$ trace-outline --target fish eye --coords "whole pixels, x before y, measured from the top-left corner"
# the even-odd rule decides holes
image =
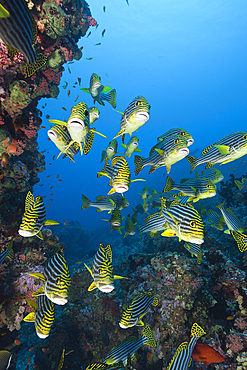
[[[244,135],[243,138],[245,141],[247,139],[247,135]]]
[[[196,227],[196,222],[195,221],[191,221],[190,224],[191,227],[194,228]]]
[[[209,188],[211,187],[210,184],[207,184],[206,187]]]
[[[102,275],[104,274],[104,271],[101,269],[99,269],[99,274]]]
[[[181,136],[185,136],[186,133],[185,132],[181,132],[180,134]]]
[[[89,114],[88,110],[85,110],[85,116],[88,117],[89,115]]]
[[[142,101],[137,101],[135,105],[138,106],[143,104]]]
[[[174,142],[175,144],[179,143],[180,140],[179,139],[175,139]]]

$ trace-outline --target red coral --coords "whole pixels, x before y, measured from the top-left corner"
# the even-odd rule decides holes
[[[47,69],[42,73],[45,75],[49,82],[52,82],[58,85],[59,85],[61,77],[62,77],[62,72],[56,72],[51,69]]]
[[[242,350],[244,346],[243,340],[241,339],[239,335],[233,334],[229,334],[227,337],[227,345],[232,351],[233,352],[238,352]]]
[[[20,140],[18,140],[12,139],[11,143],[9,145],[10,138],[6,138],[3,142],[2,140],[2,144],[7,152],[10,154],[15,155],[19,155],[23,153],[25,148],[26,144]]]

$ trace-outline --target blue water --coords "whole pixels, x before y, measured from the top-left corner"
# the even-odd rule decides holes
[[[156,142],[156,138],[170,128],[177,127],[189,130],[195,141],[190,150],[201,149],[235,131],[246,131],[247,63],[247,1],[220,1],[214,0],[198,1],[159,0],[153,1],[129,0],[129,7],[125,0],[106,1],[90,0],[89,5],[93,16],[99,24],[99,28],[90,27],[91,35],[80,40],[79,47],[83,45],[83,59],[68,66],[71,70],[71,75],[66,65],[60,87],[60,93],[57,99],[43,99],[38,107],[43,111],[43,119],[48,113],[53,119],[68,120],[71,107],[81,101],[85,101],[89,107],[93,106],[93,100],[89,94],[72,87],[80,76],[82,87],[89,87],[89,80],[92,73],[97,73],[101,78],[102,84],[117,89],[117,110],[123,111],[136,95],[143,95],[151,105],[150,119],[136,134],[140,140],[139,147],[142,151],[141,155],[147,157],[150,149]],[[66,159],[52,160],[53,155],[58,155],[58,150],[52,142],[47,140],[47,129],[41,129],[38,140],[41,151],[46,149],[46,170],[40,176],[42,187],[35,185],[35,195],[44,195],[46,205],[50,205],[46,216],[60,222],[79,221],[82,227],[91,230],[104,224],[101,220],[107,213],[96,213],[95,207],[81,211],[81,193],[85,194],[89,199],[94,200],[97,195],[106,195],[110,189],[107,178],[97,178],[96,173],[104,167],[100,163],[102,151],[119,130],[121,115],[106,102],[105,108],[96,104],[100,110],[100,119],[95,122],[96,129],[107,136],[107,140],[96,135],[91,152],[86,156],[75,155],[75,164]],[[133,207],[141,201],[138,194],[145,185],[162,192],[166,177],[166,169],[162,167],[149,176],[147,166],[137,177],[147,179],[146,183],[133,183],[125,195]],[[170,176],[176,180],[189,176],[190,166],[186,159],[172,166]],[[246,170],[241,160],[219,167],[225,176],[229,175],[232,167],[237,167],[240,176]],[[129,161],[133,180],[135,178],[133,154]],[[66,90],[62,88],[66,80],[70,84]],[[43,124],[49,129],[49,123],[45,118]],[[126,214],[132,211],[130,207],[121,213]],[[105,36],[101,37],[102,29],[106,29]],[[63,181],[58,183],[57,173]],[[74,101],[79,93],[79,98],[75,104]],[[67,97],[68,88],[72,93]],[[200,166],[199,171],[203,170],[205,166]],[[102,12],[105,5],[107,12]],[[126,142],[130,139],[126,134]],[[40,108],[46,103],[45,109]],[[94,46],[100,42],[101,46]]]

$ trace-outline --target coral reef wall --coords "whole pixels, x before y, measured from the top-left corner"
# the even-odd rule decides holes
[[[1,219],[0,232],[1,244],[5,243],[5,236],[16,233],[23,211],[24,201],[27,191],[32,190],[33,186],[40,181],[37,174],[45,170],[45,158],[38,150],[37,133],[42,123],[42,113],[37,107],[38,101],[42,98],[56,98],[59,93],[59,83],[64,69],[63,64],[69,61],[78,60],[82,57],[82,53],[77,44],[79,38],[84,36],[90,26],[96,26],[97,22],[92,17],[88,4],[83,0],[26,0],[30,12],[37,25],[37,37],[34,46],[36,53],[40,53],[47,57],[47,62],[45,66],[38,70],[30,77],[25,77],[26,60],[20,52],[10,59],[7,48],[0,38],[0,166],[0,211]]]

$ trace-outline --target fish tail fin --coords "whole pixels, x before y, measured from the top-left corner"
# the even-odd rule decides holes
[[[101,177],[106,175],[106,166],[108,165],[108,161],[106,157],[105,160],[105,164],[102,170],[97,173],[97,177]]]
[[[114,89],[112,90],[108,93],[101,93],[100,98],[107,101],[111,104],[114,109],[116,108],[116,90]]]
[[[197,165],[196,162],[196,157],[190,156],[186,156],[186,158],[190,164],[191,166],[191,172],[190,170],[191,174]]]
[[[200,326],[196,323],[195,322],[192,326],[191,331],[191,337],[197,336],[199,338],[204,335],[206,334],[206,333],[201,326]]]
[[[46,65],[48,58],[48,57],[40,53],[39,53],[35,62],[36,63],[27,63],[25,69],[25,78],[30,77],[38,70]]]
[[[90,201],[86,196],[82,194],[82,205],[81,207],[83,210],[88,208],[89,206],[90,208]]]
[[[238,248],[241,253],[247,250],[247,235],[245,235],[241,233],[236,231],[230,230],[231,234],[237,243]]]
[[[172,177],[167,176],[165,187],[164,186],[163,192],[167,192],[172,190],[173,189],[173,185],[176,183],[170,178]]]
[[[156,343],[151,330],[149,326],[148,325],[144,328],[143,335],[148,339],[145,342],[145,344],[149,345],[154,348],[156,347]]]
[[[135,168],[135,175],[138,175],[141,171],[143,168],[142,162],[144,158],[140,156],[136,155],[135,156],[134,160]]]
[[[157,291],[156,288],[153,295],[154,299],[152,303],[153,306],[157,306],[159,302],[158,299],[157,295]]]
[[[243,183],[239,182],[241,181],[235,180],[235,184],[236,184],[239,190],[240,192],[244,186]]]

